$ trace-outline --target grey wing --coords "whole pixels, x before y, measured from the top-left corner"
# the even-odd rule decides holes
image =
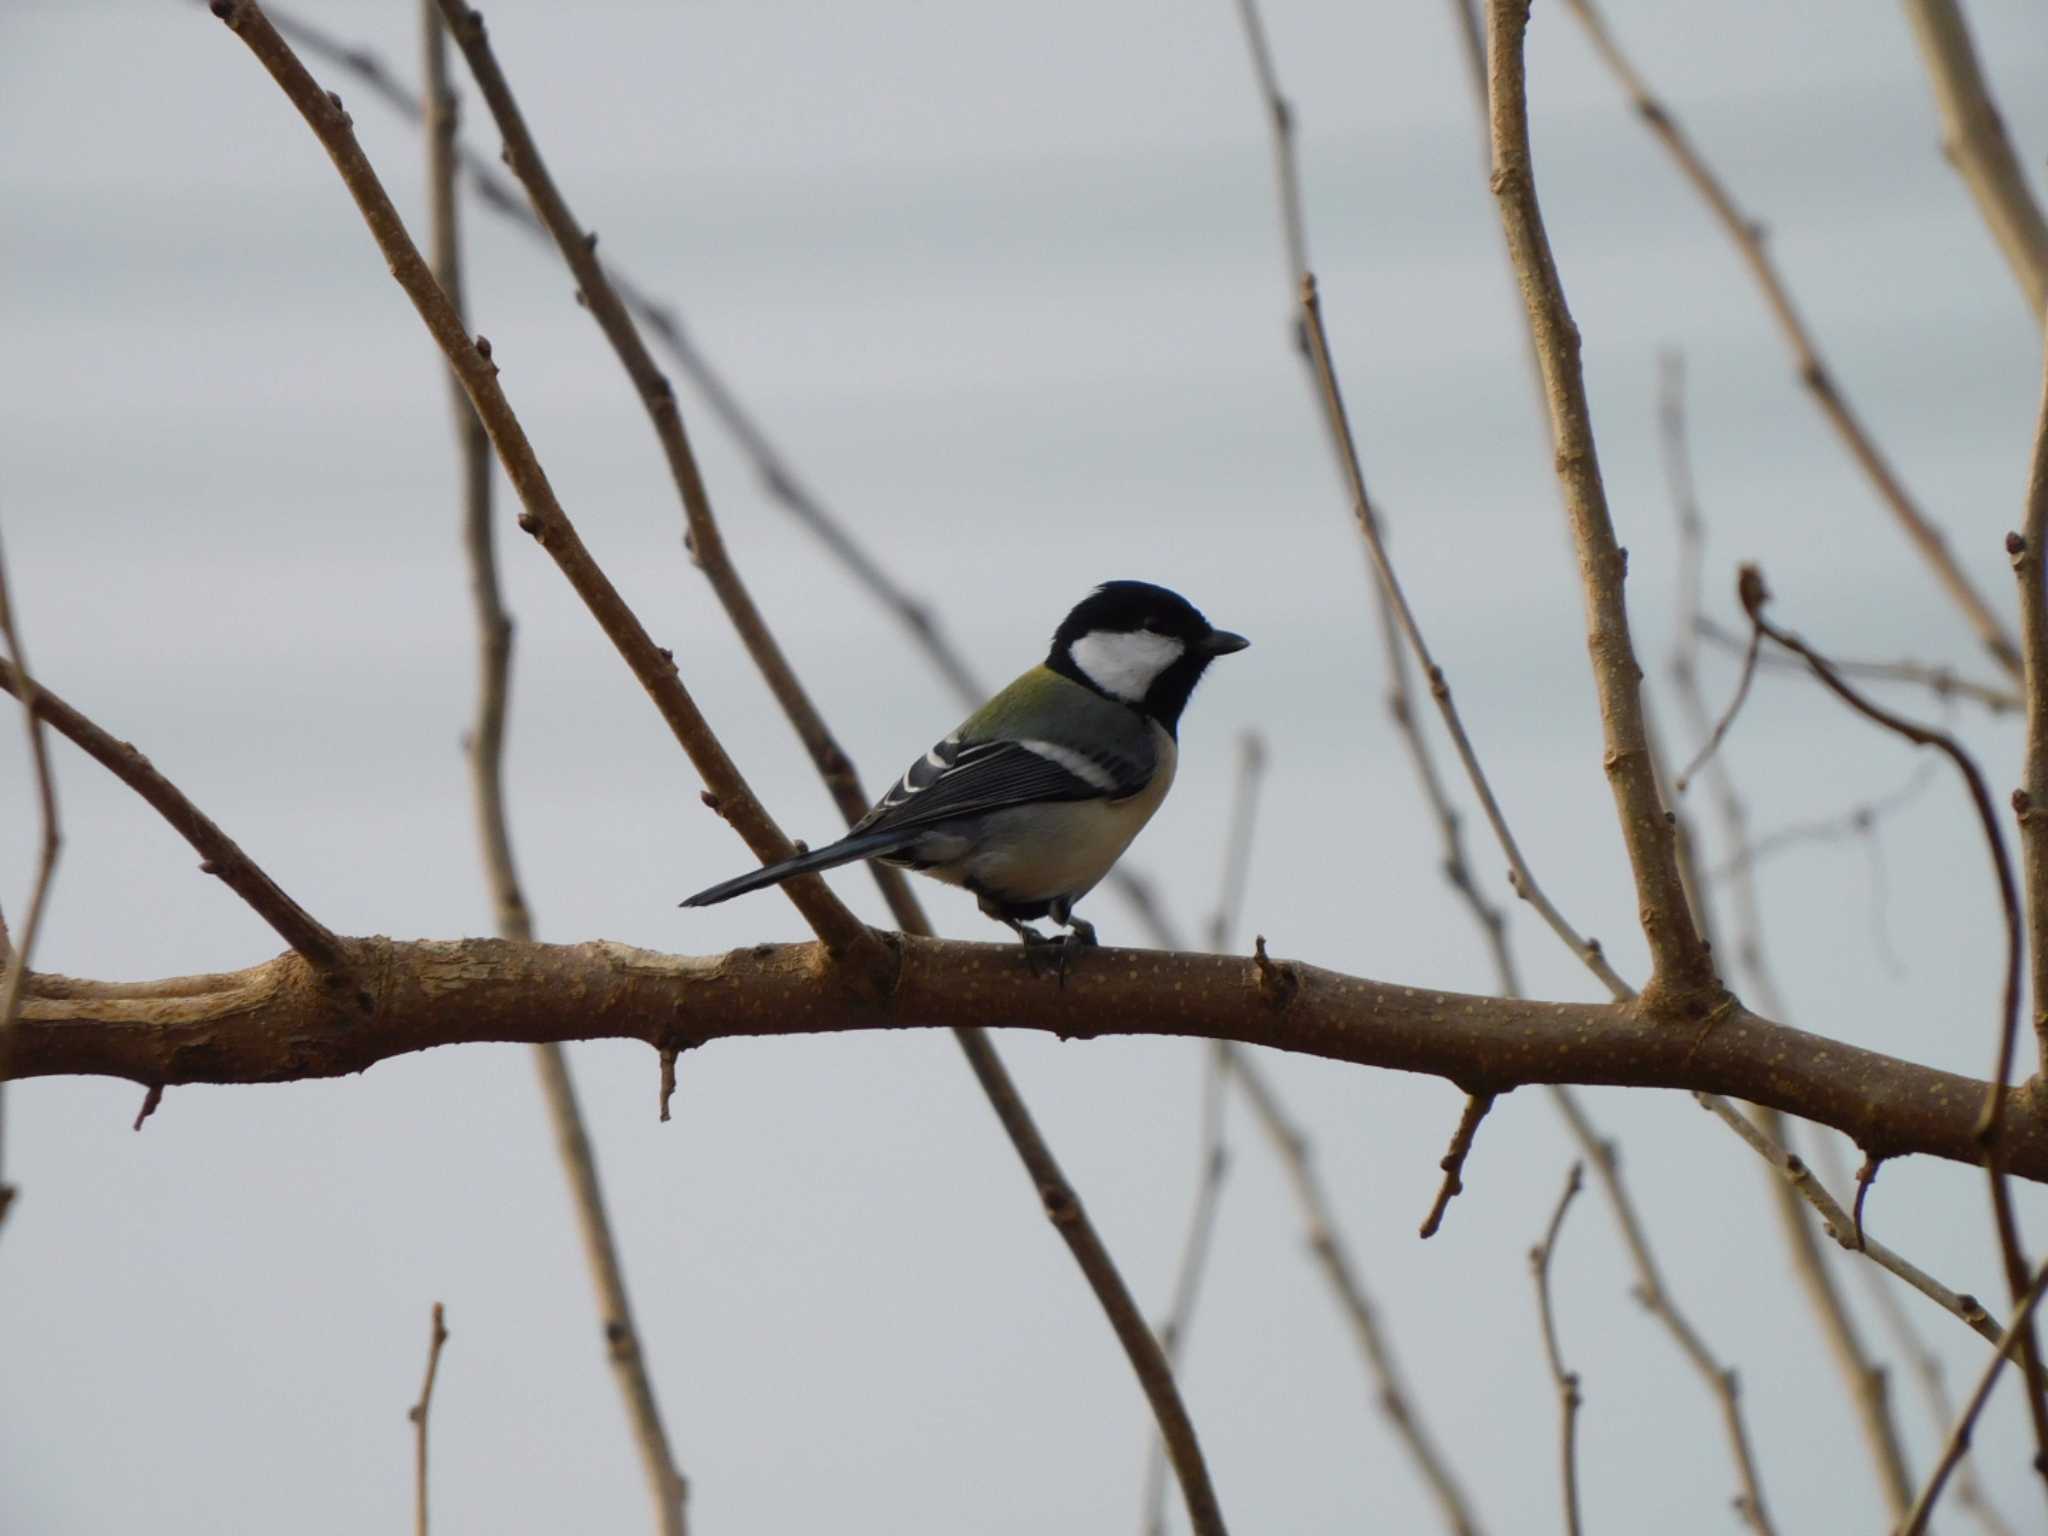
[[[931,825],[1028,803],[1124,798],[1143,789],[1152,777],[1157,762],[1117,752],[1086,753],[1042,741],[1004,740],[967,743],[948,736],[915,763],[856,827],[855,832]]]

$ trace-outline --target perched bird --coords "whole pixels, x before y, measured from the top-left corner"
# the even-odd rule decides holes
[[[1070,930],[1064,941],[1095,944],[1093,925],[1073,916],[1072,907],[1102,879],[1163,801],[1176,772],[1178,719],[1210,661],[1246,647],[1245,637],[1212,627],[1190,603],[1165,588],[1138,581],[1113,581],[1095,589],[1061,622],[1044,663],[1024,673],[920,758],[843,839],[703,890],[680,905],[707,906],[805,874],[868,858],[915,870],[974,893],[984,914],[1013,928],[1027,944],[1056,943],[1027,924],[1047,916]]]

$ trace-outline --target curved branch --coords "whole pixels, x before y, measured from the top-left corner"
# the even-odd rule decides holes
[[[1838,1128],[1876,1156],[1928,1154],[1976,1166],[1982,1157],[1975,1130],[1987,1084],[1795,1030],[1732,1005],[1703,1032],[1679,1027],[1641,1004],[1556,1003],[1464,995],[1355,977],[1300,963],[1229,956],[1108,949],[1092,953],[1058,985],[1035,975],[1017,946],[875,935],[898,951],[898,983],[887,995],[859,996],[830,976],[819,944],[760,945],[708,957],[675,956],[602,941],[570,946],[523,945],[497,940],[350,940],[373,1004],[366,1016],[330,994],[300,957],[290,954],[236,973],[133,983],[37,976],[19,1022],[10,1075],[96,1074],[152,1084],[276,1082],[345,1075],[409,1052],[458,1043],[614,1038],[687,1048],[721,1038],[966,1024],[1038,1029],[1070,1037],[1161,1035],[1222,1039],[1439,1077],[1488,1092],[1560,1081],[1725,1093]],[[2048,1183],[2048,1121],[2032,1083],[2008,1093],[2000,1135],[2013,1174]]]

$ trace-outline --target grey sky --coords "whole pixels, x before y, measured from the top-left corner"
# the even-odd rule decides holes
[[[1245,922],[1282,952],[1375,976],[1479,991],[1490,979],[1386,721],[1362,559],[1292,352],[1263,124],[1232,6],[544,5],[491,5],[492,37],[569,198],[613,259],[680,307],[807,476],[997,680],[1032,662],[1069,603],[1107,576],[1163,580],[1252,641],[1194,700],[1175,795],[1133,852],[1192,930],[1212,903],[1237,732],[1265,732],[1272,762]],[[436,358],[316,144],[245,50],[194,4],[16,4],[0,24],[0,518],[31,657],[54,688],[149,754],[323,920],[344,931],[446,936],[487,930],[460,751],[472,666],[445,397]],[[409,1515],[408,1424],[433,1300],[453,1328],[434,1414],[439,1529],[639,1529],[645,1509],[525,1050],[438,1051],[338,1083],[173,1092],[139,1136],[127,1085],[51,1080],[8,1090],[6,1171],[25,1191],[0,1237],[0,1525],[12,1532],[396,1529]],[[574,1051],[660,1393],[705,1532],[1130,1530],[1147,1421],[1127,1368],[948,1039],[910,1034],[723,1044],[685,1059],[673,1123],[656,1124],[654,1059],[624,1046]],[[1645,969],[1584,666],[1578,599],[1447,6],[1273,4],[1267,24],[1302,126],[1313,252],[1352,411],[1408,587],[1538,872],[1631,977]],[[1614,25],[1770,236],[1843,380],[1971,571],[2000,604],[2040,376],[2039,335],[1954,173],[1896,7],[1617,5]],[[1840,653],[1978,664],[1974,644],[1811,410],[1730,250],[1633,120],[1560,7],[1541,4],[1530,47],[1538,183],[1577,320],[1644,661],[1661,685],[1675,566],[1653,432],[1656,353],[1686,350],[1715,609],[1727,616],[1736,560],[1762,559],[1788,621]],[[1418,1396],[1496,1533],[1555,1526],[1554,1411],[1524,1262],[1570,1161],[1563,1130],[1535,1093],[1502,1102],[1441,1236],[1415,1241],[1459,1096],[1440,1082],[1277,1059]],[[541,934],[694,951],[803,933],[773,895],[685,915],[674,901],[747,862],[630,678],[507,512],[506,585],[520,625],[510,775],[515,838]],[[680,517],[629,389],[549,256],[472,213],[471,302],[563,500],[786,829],[816,841],[834,812],[678,545]],[[1264,1148],[1233,1118],[1234,1168],[1185,1383],[1226,1508],[1241,1531],[1434,1530],[1427,1497],[1389,1439]],[[1684,1305],[1738,1370],[1781,1530],[1878,1530],[1881,1512],[1850,1410],[1783,1262],[1755,1160],[1681,1095],[1598,1093]],[[1989,1065],[2000,945],[1994,900],[1955,788],[1943,780],[1883,828],[1881,902],[1862,844],[1821,845],[1767,867],[1775,955],[1801,1026],[1974,1075]],[[1733,1484],[1711,1403],[1639,1308],[1609,1216],[1591,1196],[1574,1211],[1555,1270],[1565,1351],[1584,1378],[1588,1528],[1726,1532]],[[1000,1045],[1141,1298],[1163,1306],[1195,1174],[1196,1045],[1003,1039]],[[875,786],[958,716],[924,662],[785,517],[708,422],[695,429],[734,556],[842,739]],[[63,749],[66,855],[39,963],[79,975],[139,977],[245,966],[278,946],[133,796]],[[1915,763],[1796,683],[1764,679],[1727,749],[1764,831],[1894,789]],[[1886,1168],[1872,1226],[1960,1288],[1998,1293],[1979,1175],[1924,1162]],[[2048,135],[2038,8],[1979,0],[1968,9],[2017,143],[2037,170]],[[420,205],[419,143],[359,87],[326,71],[401,207]],[[19,910],[34,840],[26,762],[11,728],[0,751],[0,900]],[[2011,1398],[1979,1437],[1987,1480],[2022,1521],[2039,1513]],[[389,1],[305,11],[413,71],[414,12]],[[1516,913],[1531,990],[1590,997],[1591,978]],[[1981,1353],[1956,1323],[1907,1298],[1959,1384]],[[2000,786],[2015,774],[2017,727],[1962,716]],[[964,898],[930,890],[944,932],[995,939]],[[1902,1378],[1900,1417],[1921,1470],[1935,1434]],[[1106,943],[1138,936],[1106,894],[1088,903]],[[834,886],[879,920],[872,884],[849,871]]]

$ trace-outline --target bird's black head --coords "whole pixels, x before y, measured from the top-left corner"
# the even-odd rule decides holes
[[[1171,733],[1203,672],[1215,657],[1240,650],[1250,643],[1242,636],[1212,627],[1201,613],[1178,594],[1150,583],[1122,579],[1099,586],[1069,613],[1054,636],[1046,665],[1096,691],[1143,711]]]

